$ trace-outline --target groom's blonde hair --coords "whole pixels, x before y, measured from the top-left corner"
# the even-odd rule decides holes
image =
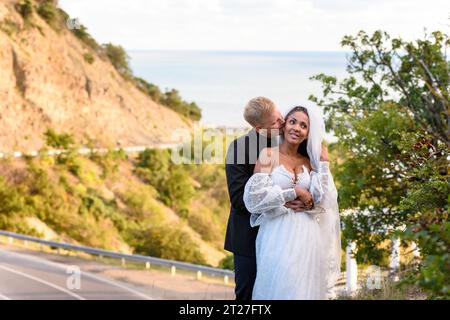
[[[254,127],[262,124],[264,117],[275,109],[276,107],[275,103],[269,99],[265,97],[260,96],[252,99],[246,104],[244,111],[244,117],[247,122]]]

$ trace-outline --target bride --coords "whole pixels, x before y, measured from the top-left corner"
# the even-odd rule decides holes
[[[324,126],[322,114],[317,107],[304,107],[298,106],[289,111],[285,118],[281,144],[277,147],[264,149],[261,153],[252,176],[245,186],[244,203],[251,214],[250,223],[252,227],[259,226],[256,244],[257,273],[252,300],[278,299],[325,299],[330,296],[340,271],[340,226],[337,199],[337,193],[329,167],[327,148],[322,145]],[[284,204],[297,198],[306,203],[313,201],[314,205],[312,210],[295,212]]]

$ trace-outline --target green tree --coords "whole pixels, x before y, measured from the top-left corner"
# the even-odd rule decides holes
[[[380,246],[383,241],[397,235],[406,240],[418,242],[423,256],[419,269],[411,275],[412,281],[428,291],[431,297],[449,297],[450,257],[443,252],[450,252],[448,220],[449,192],[449,179],[447,167],[449,153],[448,114],[449,106],[450,68],[446,53],[450,44],[448,36],[438,31],[417,41],[409,42],[396,38],[392,40],[386,32],[377,31],[371,37],[361,30],[358,36],[345,36],[341,44],[352,51],[347,68],[350,76],[341,81],[322,73],[311,78],[322,82],[323,93],[321,97],[311,96],[311,100],[324,107],[327,117],[327,128],[334,131],[339,140],[335,147],[341,162],[335,170],[341,209],[352,209],[353,213],[343,217],[344,229],[344,242],[350,239],[357,241],[357,259],[370,263],[380,263],[388,252]]]
[[[119,45],[113,45],[112,43],[108,43],[102,45],[104,51],[111,62],[116,69],[120,74],[126,78],[131,78],[132,72],[129,63],[130,58],[123,47]]]
[[[146,94],[150,96],[155,102],[160,103],[163,96],[163,94],[158,86],[155,85],[150,83],[143,79],[138,77],[135,77],[134,79],[137,87]]]

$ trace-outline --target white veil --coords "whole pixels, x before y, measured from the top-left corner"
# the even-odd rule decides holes
[[[318,215],[321,234],[323,241],[323,255],[325,263],[326,282],[328,290],[332,289],[340,274],[341,256],[340,219],[337,198],[337,190],[332,175],[328,174],[327,188],[324,188],[325,193],[320,202],[320,207],[326,211]],[[325,127],[323,114],[320,108],[316,106],[306,106],[310,122],[307,146],[307,150],[310,160],[311,165],[314,171],[319,172],[319,166],[322,144],[325,134]]]

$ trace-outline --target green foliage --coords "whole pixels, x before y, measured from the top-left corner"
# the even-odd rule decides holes
[[[221,260],[219,264],[219,268],[231,270],[234,270],[234,257],[233,255],[229,255],[227,256]]]
[[[33,7],[32,1],[30,0],[24,0],[16,4],[15,8],[17,11],[23,18],[26,22],[30,20],[32,18],[34,10]]]
[[[132,220],[143,226],[149,225],[163,221],[165,218],[165,212],[164,207],[154,200],[154,196],[156,195],[156,191],[151,187],[147,186],[124,191],[119,194],[121,199],[127,206],[127,217]]]
[[[126,152],[122,149],[116,151],[108,151],[105,155],[91,154],[89,158],[98,164],[103,169],[101,178],[103,179],[112,178],[116,177],[119,172],[119,167],[122,162],[128,159]]]
[[[46,144],[51,147],[59,149],[68,149],[72,147],[75,142],[73,136],[69,134],[62,133],[60,134],[56,133],[54,129],[48,129],[44,134],[46,138]]]
[[[339,83],[336,78],[322,74],[316,75],[311,78],[320,81],[323,87],[323,99],[311,95],[311,100],[323,106],[329,114],[328,126],[333,129],[336,122],[345,121],[349,117],[360,117],[364,111],[374,111],[384,102],[390,102],[394,101],[407,108],[417,123],[425,130],[436,138],[449,143],[448,126],[449,91],[450,83],[450,65],[445,53],[450,45],[449,37],[441,32],[434,32],[428,37],[411,43],[398,38],[391,39],[387,33],[378,30],[371,36],[367,35],[364,31],[360,31],[356,36],[345,36],[341,43],[343,47],[349,48],[352,52],[347,68],[350,76]]]
[[[147,150],[139,156],[138,161],[133,163],[137,172],[149,185],[144,184],[131,175],[125,179],[121,173],[127,173],[130,163],[127,163],[123,171],[120,166],[128,159],[123,150],[110,152],[106,154],[91,154],[88,159],[77,154],[73,137],[69,135],[57,133],[53,130],[48,130],[45,135],[48,146],[66,150],[56,157],[48,157],[44,151],[38,158],[26,158],[26,168],[21,168],[21,174],[14,173],[14,182],[8,184],[4,178],[0,178],[0,228],[23,233],[41,236],[29,227],[26,217],[36,217],[60,236],[91,246],[117,250],[122,250],[124,244],[129,245],[139,253],[202,264],[206,262],[195,240],[190,235],[191,230],[186,228],[187,223],[212,245],[222,248],[224,229],[224,218],[228,213],[227,207],[221,208],[218,200],[213,198],[213,189],[224,183],[224,176],[219,174],[224,170],[221,166],[208,166],[207,172],[201,175],[201,166],[172,166],[169,150]],[[164,198],[186,220],[175,226],[169,226],[167,217],[173,212],[156,200],[157,197]],[[196,185],[192,177],[195,170],[197,177],[202,180],[203,186]],[[194,189],[194,185],[200,186],[198,191]],[[214,175],[219,181],[214,182]]]
[[[147,149],[139,155],[136,173],[145,181],[154,187],[158,191],[160,200],[182,213],[186,213],[186,208],[194,192],[191,181],[185,170],[178,166],[171,166],[171,160],[169,151],[165,149],[164,150],[156,149]]]
[[[433,298],[448,298],[450,273],[449,261],[448,205],[450,189],[447,169],[450,143],[448,134],[449,84],[449,62],[444,54],[450,43],[448,36],[436,31],[430,37],[412,42],[391,38],[386,33],[378,31],[371,36],[361,31],[356,37],[346,36],[341,44],[353,50],[347,68],[350,76],[339,82],[336,78],[322,74],[312,77],[322,82],[323,90],[322,98],[311,96],[311,100],[324,107],[327,115],[327,126],[334,131],[339,140],[335,148],[339,157],[335,175],[338,186],[340,209],[352,209],[343,219],[344,243],[350,239],[355,240],[358,248],[357,259],[361,262],[383,264],[388,254],[387,247],[382,244],[395,235],[419,244],[423,259],[411,278],[413,283],[420,286]]]
[[[187,210],[188,205],[190,201],[194,194],[194,189],[192,184],[192,180],[183,168],[178,166],[171,169],[171,173],[167,180],[166,188],[163,192],[165,197],[169,200],[169,205],[177,209],[183,210]]]
[[[162,96],[161,103],[166,106],[172,109],[176,112],[185,116],[186,117],[195,121],[201,120],[201,109],[197,106],[195,102],[187,103],[189,102],[184,101],[177,90],[173,89],[165,92],[163,98]]]
[[[0,30],[4,32],[9,36],[12,36],[20,31],[19,26],[14,22],[8,19],[4,19],[4,20],[0,22]]]
[[[162,92],[158,86],[150,83],[143,79],[135,76],[134,80],[137,87],[143,92],[149,96],[156,102],[160,103],[164,94]]]
[[[424,260],[417,276],[411,278],[411,283],[421,286],[432,298],[445,299],[450,299],[450,217],[449,213],[450,201],[450,185],[447,171],[448,165],[449,149],[447,145],[441,142],[434,143],[432,136],[418,132],[405,137],[398,145],[402,151],[400,158],[408,165],[407,181],[406,185],[407,193],[400,203],[400,208],[409,213],[407,229],[401,235],[405,240],[414,241],[418,244]]]
[[[54,1],[48,0],[41,3],[40,3],[37,9],[37,13],[56,31],[60,31],[62,29],[63,23],[62,19],[61,18],[60,12],[53,2]]]
[[[92,64],[95,60],[94,56],[90,53],[85,53],[83,56],[84,59],[87,63]]]
[[[201,109],[193,102],[190,103],[183,100],[178,91],[174,89],[162,92],[159,87],[153,84],[149,83],[145,80],[141,78],[134,77],[134,81],[137,87],[143,92],[151,97],[154,101],[162,104],[166,106],[189,119],[195,121],[199,121],[201,118]]]
[[[106,55],[115,68],[124,78],[129,79],[131,78],[132,72],[129,63],[130,58],[122,46],[118,45],[114,45],[111,43],[101,45]]]
[[[24,198],[19,190],[13,186],[7,183],[3,177],[0,177],[0,230],[9,230],[17,232],[29,232],[28,228],[21,222],[19,218],[26,215],[27,211]]]
[[[112,221],[114,225],[120,233],[124,233],[128,227],[128,223],[126,218],[119,210],[115,201],[108,201],[103,199],[96,194],[95,190],[89,190],[87,194],[81,197],[81,203],[79,209],[79,214],[83,216],[87,216],[92,215],[98,220],[103,219],[108,219]]]
[[[171,226],[165,225],[150,227],[149,229],[136,232],[135,239],[137,239],[135,246],[137,253],[168,259],[183,261],[200,264],[206,264],[206,261],[191,238],[186,232]]]
[[[87,29],[84,25],[80,25],[79,28],[74,28],[72,31],[75,36],[85,44],[92,49],[97,52],[99,52],[101,48],[94,38],[88,33]]]

